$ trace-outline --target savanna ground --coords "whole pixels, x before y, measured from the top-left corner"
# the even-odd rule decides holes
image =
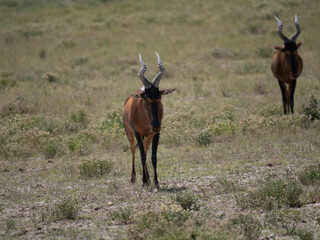
[[[57,1],[49,0],[0,0],[0,7],[0,197],[0,239],[276,239],[320,239],[320,109],[319,105],[320,75],[320,22],[319,1],[285,0],[270,1],[226,0],[220,1],[180,0],[176,1],[82,0]],[[121,120],[122,105],[127,96],[142,85],[136,74],[139,70],[138,56],[141,52],[148,69],[146,76],[152,79],[157,72],[155,50],[161,55],[167,73],[160,84],[161,88],[177,88],[176,92],[162,98],[165,112],[158,153],[158,172],[161,190],[156,193],[154,186],[142,187],[141,166],[137,150],[138,177],[135,184],[130,184],[131,155]],[[277,14],[284,24],[284,33],[290,36],[295,32],[293,20],[296,12],[302,27],[302,32],[298,40],[305,40],[300,51],[304,61],[304,70],[297,84],[294,115],[283,116],[280,89],[269,68],[273,52],[270,46],[283,44],[277,34],[273,13]],[[147,163],[152,176],[150,158]]]

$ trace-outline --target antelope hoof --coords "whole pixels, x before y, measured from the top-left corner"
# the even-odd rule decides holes
[[[136,177],[135,176],[131,176],[131,183],[135,183],[136,181]]]

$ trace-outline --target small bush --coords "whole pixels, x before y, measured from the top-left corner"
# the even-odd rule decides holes
[[[89,115],[87,111],[82,105],[71,110],[69,114],[69,118],[67,123],[66,125],[69,130],[75,132],[79,130],[87,127],[90,121],[89,119]]]
[[[203,130],[198,133],[196,137],[197,143],[201,146],[207,146],[211,144],[212,142],[212,137],[213,137],[210,129],[206,129],[208,130]]]
[[[42,152],[47,159],[51,159],[55,157],[58,154],[60,146],[59,146],[58,142],[52,139],[53,140],[50,140],[41,147]]]
[[[193,193],[186,193],[180,192],[182,193],[177,193],[174,199],[175,200],[177,201],[184,210],[194,210],[198,211],[200,208],[200,206],[198,204],[198,200],[194,195]]]
[[[312,185],[319,184],[320,182],[320,166],[318,165],[314,165],[307,167],[303,170],[298,173],[298,177],[302,184],[305,185]]]
[[[284,207],[299,207],[303,204],[300,199],[300,196],[303,192],[302,186],[300,185],[298,181],[290,177],[282,178],[277,177],[270,175],[260,184],[257,190],[250,191],[247,195],[241,194],[237,195],[236,198],[237,203],[243,208],[250,207],[260,207],[264,209],[269,211],[273,209]]]
[[[6,230],[9,231],[15,229],[16,229],[16,223],[14,219],[12,218],[8,218],[10,219],[6,219],[5,224],[6,222]]]
[[[4,78],[0,80],[0,90],[2,89],[14,87],[17,85],[17,81],[13,79],[9,78]]]
[[[39,56],[41,59],[45,59],[47,55],[46,50],[43,48],[42,47],[39,51]]]
[[[276,227],[280,227],[284,229],[286,231],[285,235],[294,235],[297,233],[296,231],[299,224],[302,220],[300,215],[301,215],[299,210],[291,209],[283,209],[285,210],[267,212],[265,216],[265,220],[264,220],[266,225],[272,225]]]
[[[47,210],[42,213],[42,220],[49,220],[54,221],[70,219],[73,220],[77,218],[81,209],[81,207],[77,199],[72,197],[66,197],[60,199],[55,203],[53,207],[49,208],[45,209]]]
[[[296,234],[299,238],[301,240],[314,240],[314,232],[312,230],[308,229],[297,229]]]
[[[68,140],[68,145],[70,152],[78,155],[83,156],[88,155],[92,150],[92,145],[96,140],[96,134],[95,132],[88,129],[82,131],[78,134],[76,136],[72,137]]]
[[[217,193],[221,194],[234,193],[242,190],[238,183],[232,180],[230,180],[225,177],[220,177],[222,178],[218,178],[217,183],[213,183],[210,185],[215,188]]]
[[[111,171],[113,165],[112,161],[108,160],[105,160],[100,159],[96,160],[88,160],[81,163],[79,167],[80,172],[80,176],[87,179],[89,178],[93,178],[100,177],[107,174]]]
[[[130,228],[128,230],[128,234],[130,237],[130,239],[193,239],[194,231],[192,228],[196,229],[197,227],[195,223],[190,218],[190,212],[184,210],[178,205],[162,205],[158,212],[149,211],[138,213],[135,217],[133,223],[135,224]],[[191,222],[189,226],[188,221],[192,221]]]
[[[123,224],[127,224],[132,222],[132,216],[133,211],[131,207],[120,207],[110,213],[110,216],[111,220],[116,221],[118,223]]]
[[[20,114],[24,114],[31,113],[33,112],[31,108],[26,105],[26,104],[20,101],[15,101],[17,102],[7,102],[2,104],[0,108],[0,116],[2,117],[6,117],[11,115]]]
[[[304,114],[308,116],[312,121],[316,119],[320,120],[320,100],[315,97],[316,96],[311,95],[310,100],[310,102],[308,106],[304,106],[303,110]]]
[[[261,233],[262,226],[261,225],[259,221],[255,218],[249,215],[245,215],[241,214],[237,217],[232,219],[231,221],[233,225],[237,225],[240,226],[241,231],[245,238],[249,240],[254,240],[258,239]]]
[[[272,57],[273,53],[273,52],[272,48],[268,47],[262,47],[257,50],[257,55],[260,57],[264,58],[268,58],[268,59]]]

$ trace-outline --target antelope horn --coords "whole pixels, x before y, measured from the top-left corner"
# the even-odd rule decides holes
[[[299,36],[301,32],[301,28],[299,23],[298,21],[297,14],[295,14],[295,24],[296,30],[297,30],[295,34],[290,37],[290,39],[294,42],[296,42],[297,37]]]
[[[278,24],[277,32],[280,37],[285,43],[290,41],[282,32],[283,25],[279,18],[275,17],[277,16],[275,14],[274,17]]]
[[[159,84],[162,77],[165,72],[165,69],[163,65],[162,64],[161,58],[160,57],[158,53],[156,52],[155,52],[157,56],[158,64],[160,71],[156,76],[153,81],[153,85],[157,88],[159,88]]]
[[[142,59],[141,54],[139,54],[139,58],[141,66],[141,68],[139,72],[138,71],[138,75],[141,81],[145,87],[146,88],[148,88],[152,86],[152,85],[149,81],[144,75],[147,69],[146,65],[145,64]]]

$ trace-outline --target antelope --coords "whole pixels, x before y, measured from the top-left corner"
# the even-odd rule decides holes
[[[155,77],[151,83],[144,75],[147,69],[145,64],[142,59],[141,54],[139,54],[139,57],[141,68],[138,75],[143,85],[140,89],[130,94],[125,101],[122,115],[124,127],[131,148],[132,158],[132,164],[131,181],[133,184],[136,180],[135,161],[135,150],[134,137],[136,140],[139,147],[142,164],[143,175],[142,177],[143,185],[149,185],[150,183],[149,176],[147,168],[146,159],[148,149],[152,141],[152,157],[151,157],[154,173],[154,183],[158,190],[159,189],[159,185],[157,177],[157,151],[160,135],[161,123],[163,115],[163,106],[161,102],[161,96],[172,93],[175,89],[169,89],[159,90],[159,83],[165,72],[165,68],[163,67],[161,59],[157,52],[156,53],[160,72]]]
[[[273,74],[275,78],[277,78],[281,91],[282,95],[282,99],[284,110],[284,114],[290,111],[289,106],[291,109],[291,113],[294,114],[294,96],[296,85],[297,78],[299,77],[303,69],[303,62],[301,57],[297,52],[303,42],[296,44],[296,40],[301,33],[301,29],[300,25],[298,21],[297,15],[295,15],[295,21],[296,33],[289,38],[286,37],[282,32],[283,25],[281,21],[274,14],[274,17],[278,24],[277,32],[280,37],[284,43],[281,47],[273,46],[276,51],[272,59],[271,68]]]

